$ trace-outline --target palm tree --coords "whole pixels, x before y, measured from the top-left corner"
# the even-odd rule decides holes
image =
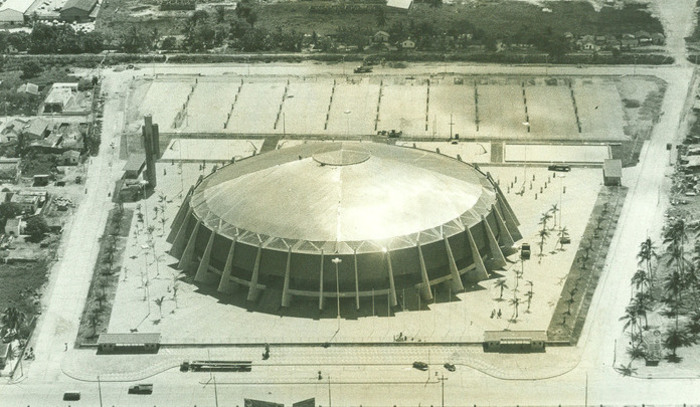
[[[511,319],[512,321],[516,321],[519,316],[519,312],[518,312],[521,299],[517,297],[515,297],[509,300],[510,305],[514,306],[514,313],[512,318]]]
[[[504,289],[507,289],[508,287],[506,280],[502,278],[502,279],[497,280],[494,284],[494,288],[498,288],[500,289],[500,293],[499,300],[502,300],[503,294]]]
[[[638,317],[637,310],[633,307],[627,306],[625,310],[625,314],[618,319],[621,321],[625,321],[625,324],[623,326],[623,331],[630,329],[630,335],[636,335],[635,329],[638,324]]]
[[[547,228],[547,223],[551,218],[552,220],[552,214],[549,212],[551,211],[545,211],[547,212],[543,213],[538,224],[542,225],[544,230],[545,229]]]
[[[94,298],[98,305],[97,309],[102,310],[104,309],[104,303],[107,299],[107,296],[104,290],[100,290],[95,293],[95,294]]]
[[[652,311],[651,305],[647,299],[647,295],[643,293],[638,292],[632,300],[629,305],[634,311],[638,318],[643,317],[644,319],[644,330],[648,329],[648,324],[647,313]]]
[[[7,307],[3,313],[2,317],[0,317],[0,322],[1,322],[6,335],[9,336],[9,339],[16,339],[19,335],[20,330],[24,323],[26,319],[25,314],[15,307]]]
[[[636,257],[639,259],[638,265],[645,263],[646,265],[650,286],[653,287],[654,275],[654,271],[652,265],[652,259],[658,259],[658,255],[653,241],[649,237],[640,244],[640,249]]]
[[[649,284],[648,276],[646,271],[642,269],[638,269],[633,276],[631,280],[631,284],[635,286],[635,287],[640,293],[644,293],[644,287]]]
[[[678,347],[687,346],[693,343],[691,339],[685,332],[686,331],[675,328],[670,328],[666,333],[664,340],[664,346],[668,349],[672,351],[670,358],[673,361],[677,361],[678,357],[676,352]]]
[[[92,328],[92,333],[93,331],[92,337],[98,336],[97,335],[97,330],[98,326],[102,320],[102,316],[99,310],[92,308],[89,313],[87,317],[89,326]]]
[[[671,310],[675,317],[675,329],[678,330],[678,318],[682,301],[682,291],[684,282],[680,274],[676,269],[666,277],[664,288],[668,296],[668,301],[671,305]]]
[[[550,207],[549,212],[552,214],[553,224],[550,230],[554,230],[556,228],[557,222],[557,218],[556,216],[559,211],[558,204],[555,203]]]
[[[539,244],[540,250],[540,257],[543,256],[543,248],[545,240],[549,237],[550,233],[549,229],[543,228],[538,233],[539,238],[541,239]]]
[[[637,373],[637,368],[633,368],[632,366],[632,362],[630,362],[626,365],[620,365],[615,369],[624,376],[631,376]]]
[[[685,256],[685,251],[684,247],[687,233],[685,221],[682,219],[677,219],[668,227],[664,233],[664,243],[667,244],[667,252],[672,255],[669,264],[674,262],[682,280],[685,276],[685,265],[686,261]]]
[[[161,298],[156,298],[154,301],[154,303],[158,306],[160,318],[162,318],[162,307],[165,297],[163,296],[159,297]]]
[[[529,313],[530,312],[532,297],[533,299],[534,293],[531,291],[527,291],[524,295],[527,301],[527,308],[525,312]]]
[[[559,237],[558,242],[560,245],[560,250],[564,250],[563,249],[564,242],[570,239],[569,233],[567,227],[562,227],[558,234]]]

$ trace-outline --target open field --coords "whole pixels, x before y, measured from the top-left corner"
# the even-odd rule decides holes
[[[565,276],[591,209],[601,181],[600,169],[575,169],[564,178],[551,179],[551,173],[541,168],[527,168],[527,179],[535,178],[533,191],[528,190],[521,196],[505,187],[517,177],[522,183],[523,169],[519,167],[485,167],[500,183],[523,224],[520,228],[526,240],[534,244],[539,214],[559,202],[564,209],[561,220],[571,233],[573,243],[562,251],[549,252],[556,244],[555,237],[546,243],[546,253],[540,266],[535,258],[526,264],[525,280],[533,280],[535,295],[531,304],[531,312],[524,312],[526,307],[522,304],[517,322],[509,321],[513,310],[508,301],[509,290],[501,302],[493,278],[473,286],[463,293],[454,293],[443,285],[435,288],[436,301],[430,304],[420,303],[416,292],[400,292],[399,307],[390,311],[392,318],[387,318],[387,298],[377,297],[372,315],[354,315],[354,301],[349,299],[341,299],[340,309],[343,316],[335,341],[390,342],[400,333],[414,341],[448,341],[481,342],[484,329],[546,329],[561,289],[560,283]],[[147,225],[134,217],[112,315],[109,332],[126,332],[137,327],[140,332],[162,332],[164,343],[228,343],[323,342],[330,340],[337,328],[336,308],[330,305],[315,319],[276,315],[279,305],[249,304],[215,292],[210,286],[193,284],[173,268],[174,261],[166,252],[170,247],[165,241],[170,221],[178,208],[180,185],[178,166],[162,160],[158,165],[159,191],[140,206],[146,215],[152,213],[154,207],[165,204],[166,229],[150,215],[147,221],[156,227],[152,235],[155,252],[148,243]],[[203,168],[194,163],[182,163],[185,190],[200,175],[207,175],[211,170],[210,164]],[[521,268],[515,254],[508,269],[495,274],[506,278],[511,289],[515,286],[514,270]],[[534,194],[549,178],[549,187],[535,200]],[[491,310],[502,310],[503,318],[490,318]],[[230,329],[234,327],[256,326],[256,330]],[[153,301],[162,297],[164,301],[160,309]],[[462,147],[476,150],[477,146],[466,143]],[[305,307],[305,301],[298,300],[293,305]],[[566,194],[560,194],[561,186],[566,186]],[[239,153],[243,155],[245,146],[241,145]],[[167,169],[167,175],[162,177],[163,169]],[[166,200],[159,202],[162,193]],[[432,312],[415,312],[419,309]]]
[[[135,131],[139,128],[142,114],[151,113],[163,133],[174,132],[220,134],[297,135],[317,137],[368,136],[380,131],[401,130],[404,137],[448,137],[452,118],[452,133],[468,139],[494,139],[531,141],[546,140],[577,141],[628,141],[632,126],[642,126],[633,120],[652,117],[659,108],[645,102],[649,95],[659,94],[659,84],[648,78],[581,77],[549,79],[538,77],[521,78],[448,75],[410,79],[397,76],[375,76],[327,77],[315,76],[244,77],[228,76],[189,77],[136,81],[131,100],[138,108],[131,108],[129,128]],[[635,96],[642,105],[639,116],[630,108],[625,108],[621,94]]]

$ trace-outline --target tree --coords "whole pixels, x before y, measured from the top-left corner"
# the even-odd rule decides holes
[[[94,308],[89,311],[89,312],[87,316],[88,323],[91,328],[93,333],[92,336],[93,337],[97,336],[97,329],[100,323],[102,322],[102,318],[101,311],[95,308]]]
[[[540,239],[539,245],[540,249],[540,257],[543,256],[543,247],[546,240],[550,235],[550,231],[544,227],[538,232],[538,236]]]
[[[383,27],[386,23],[386,17],[385,13],[384,8],[380,7],[378,9],[377,7],[376,18],[376,23],[378,27]]]
[[[663,341],[664,346],[672,352],[669,359],[677,361],[678,359],[677,352],[677,348],[691,345],[692,341],[685,331],[674,327],[667,331]]]
[[[558,242],[560,245],[560,250],[564,250],[563,249],[564,242],[569,240],[570,238],[569,233],[567,227],[562,227],[558,234],[559,237]]]
[[[637,373],[637,368],[633,368],[632,366],[632,362],[630,362],[626,365],[620,365],[615,369],[624,376],[631,376]]]
[[[502,278],[494,282],[494,288],[496,288],[500,289],[499,301],[503,299],[503,293],[504,289],[507,289],[508,287],[506,280]]]
[[[107,299],[107,296],[104,290],[101,290],[97,291],[94,297],[94,298],[98,305],[97,309],[102,310],[104,310],[104,303]]]
[[[43,70],[41,66],[36,62],[31,60],[22,64],[21,71],[22,69],[21,79],[28,79],[33,78],[39,75]]]
[[[639,260],[638,264],[641,265],[643,262],[646,266],[650,286],[653,288],[654,276],[654,271],[652,265],[652,259],[658,259],[658,255],[653,241],[649,237],[640,244],[640,249],[637,255],[637,257]]]
[[[161,319],[162,317],[162,307],[165,297],[163,296],[159,297],[161,298],[156,298],[154,301],[154,303],[158,306],[160,317]]]
[[[11,202],[4,202],[0,204],[0,226],[4,231],[4,227],[8,219],[14,218],[22,213],[22,209],[17,203]]]
[[[644,293],[644,288],[649,284],[649,280],[646,271],[642,269],[638,269],[633,276],[631,280],[631,285],[633,285],[640,293]]]
[[[25,322],[26,318],[25,314],[15,307],[7,307],[0,318],[0,322],[2,322],[3,336],[11,340],[18,338],[21,329]]]
[[[25,232],[29,235],[31,240],[37,242],[43,239],[44,235],[49,232],[50,229],[43,216],[35,216],[28,219],[26,223]]]
[[[634,311],[638,318],[644,317],[644,329],[648,329],[648,324],[647,313],[652,311],[651,304],[647,299],[647,295],[639,291],[632,300],[630,306]]]
[[[553,221],[553,224],[551,228],[549,229],[553,230],[556,228],[557,222],[557,218],[556,216],[559,211],[558,204],[555,203],[550,207],[549,212],[551,213]]]
[[[516,297],[512,298],[509,302],[514,308],[514,313],[512,318],[513,322],[517,320],[519,316],[519,311],[518,313],[520,302],[521,302],[520,298]]]
[[[526,312],[529,312],[531,307],[531,302],[534,295],[533,291],[527,291],[524,295],[527,301],[527,307]]]
[[[550,219],[552,219],[551,208],[550,210],[542,214],[542,215],[538,224],[542,225],[543,226],[543,230],[547,228],[547,224]]]

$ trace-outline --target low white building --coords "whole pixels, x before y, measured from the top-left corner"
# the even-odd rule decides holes
[[[0,24],[23,24],[25,21],[25,17],[28,16],[28,10],[36,3],[42,0],[6,0],[0,7]]]

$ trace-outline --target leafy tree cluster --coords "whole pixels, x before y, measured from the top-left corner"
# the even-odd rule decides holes
[[[104,39],[101,33],[94,31],[90,32],[76,31],[69,25],[50,25],[38,23],[33,26],[31,34],[29,34],[27,48],[30,53],[37,54],[65,54],[88,53],[98,53],[102,51],[104,47]]]

